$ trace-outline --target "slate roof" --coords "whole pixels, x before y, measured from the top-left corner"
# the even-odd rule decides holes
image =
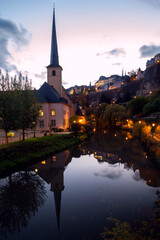
[[[44,103],[64,103],[68,104],[68,100],[60,96],[58,92],[57,93],[56,89],[51,86],[46,82],[40,87],[40,89],[38,91],[38,96],[39,102]]]

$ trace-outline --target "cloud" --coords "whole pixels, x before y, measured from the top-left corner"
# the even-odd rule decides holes
[[[35,74],[33,75],[37,78],[43,79],[42,80],[46,79],[46,75],[48,73],[45,71],[46,72],[43,71],[39,74]]]
[[[140,0],[142,1],[148,4],[149,4],[155,8],[155,9],[160,8],[160,0]]]
[[[140,47],[139,51],[140,53],[140,57],[143,58],[147,57],[151,57],[160,52],[160,45],[158,46],[153,44],[151,45],[142,45],[144,46]]]
[[[115,170],[113,169],[106,169],[101,172],[103,173],[94,173],[95,176],[106,177],[110,179],[118,179],[123,175],[123,171],[119,170],[118,172],[116,168]]]
[[[109,55],[116,56],[125,55],[125,50],[122,48],[118,48],[114,49],[108,52]]]
[[[9,43],[12,43],[13,46],[15,51],[19,51],[20,50],[22,46],[26,46],[29,43],[31,36],[26,29],[21,26],[20,24],[19,28],[14,22],[0,18],[0,67],[6,70],[10,71],[14,70],[17,71],[17,69],[16,65],[10,63],[11,60],[13,62],[14,60],[10,51],[9,50]]]
[[[67,85],[69,83],[64,81],[62,83],[63,85]]]
[[[141,180],[139,170],[136,170],[133,176],[133,179],[136,181],[140,181]]]
[[[115,66],[119,66],[123,64],[119,63],[114,63],[111,65]]]
[[[122,48],[116,48],[114,49],[113,49],[110,51],[105,52],[101,53],[97,53],[96,56],[104,56],[102,55],[111,56],[116,56],[117,57],[121,55],[125,56],[126,53],[124,49]]]

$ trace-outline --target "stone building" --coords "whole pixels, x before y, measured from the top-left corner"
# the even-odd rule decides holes
[[[56,33],[55,14],[55,9],[53,9],[53,17],[52,30],[51,47],[51,51],[50,64],[47,68],[47,82],[46,82],[42,85],[38,91],[39,101],[42,107],[39,113],[38,123],[36,129],[39,130],[45,131],[49,131],[53,128],[60,128],[67,129],[69,126],[69,118],[73,115],[75,114],[75,107],[71,100],[70,99],[66,91],[62,85],[62,68],[59,64],[58,50]]]

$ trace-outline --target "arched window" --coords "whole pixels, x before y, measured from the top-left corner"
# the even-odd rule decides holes
[[[52,76],[56,76],[56,71],[54,69],[52,72]]]
[[[41,110],[39,110],[39,116],[42,117],[44,116],[44,112],[41,108]]]

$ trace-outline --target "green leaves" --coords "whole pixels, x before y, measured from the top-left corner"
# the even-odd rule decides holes
[[[23,129],[23,133],[26,129],[35,127],[36,125],[37,120],[40,107],[34,91],[33,91],[31,86],[31,82],[28,81],[28,77],[23,77],[21,73],[20,73],[18,79],[15,75],[15,77],[10,79],[8,73],[6,73],[6,76],[2,75],[1,70],[0,73],[0,128],[4,130],[6,134],[6,144],[8,144],[7,135],[7,134],[10,130],[14,130]]]

